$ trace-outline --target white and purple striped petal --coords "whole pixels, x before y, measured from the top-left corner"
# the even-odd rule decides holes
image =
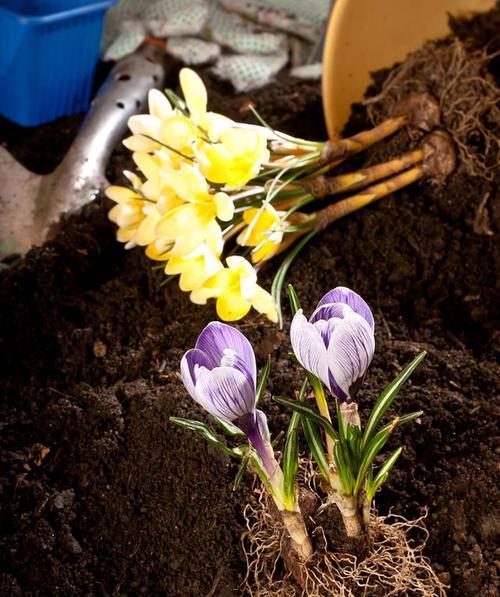
[[[194,372],[197,378],[195,386],[195,394],[193,398],[210,414],[226,422],[238,424],[238,420],[246,415],[255,411],[255,392],[245,375],[236,369],[228,367],[217,367],[211,370],[201,366]]]
[[[375,345],[373,333],[365,319],[352,311],[350,316],[346,317],[338,322],[330,339],[328,349],[329,379],[329,386],[332,393],[341,401],[347,401],[351,398],[350,391],[355,382],[364,375],[372,359]]]
[[[206,353],[198,349],[194,348],[187,351],[182,358],[180,366],[182,380],[186,389],[192,398],[196,400],[195,394],[196,376],[196,367],[204,367],[210,370],[211,366],[211,361]]]
[[[300,308],[295,315],[291,324],[290,334],[292,346],[296,357],[303,367],[318,377],[326,384],[328,383],[328,377],[327,344],[322,337],[321,330],[316,326],[308,321]]]
[[[339,287],[324,295],[308,322],[300,309],[294,316],[291,326],[291,343],[297,358],[304,368],[319,378],[340,401],[351,401],[354,389],[358,386],[372,359],[375,345],[374,338],[374,319],[370,309],[364,300],[356,293],[345,287]]]
[[[224,357],[233,354],[235,358],[235,362],[234,366],[247,376],[250,382],[256,387],[256,364],[254,352],[250,343],[244,335],[236,329],[229,325],[219,322],[211,322],[204,329],[198,338],[195,348],[204,352],[210,360],[212,367],[220,366]]]
[[[374,319],[371,311],[368,305],[360,295],[346,287],[339,286],[325,294],[318,303],[317,308],[329,304],[342,303],[347,305],[366,320],[372,329],[374,329]]]

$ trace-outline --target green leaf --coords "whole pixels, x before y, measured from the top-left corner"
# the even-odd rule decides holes
[[[277,309],[280,327],[283,327],[283,320],[281,306],[281,297],[282,287],[288,270],[300,251],[316,234],[316,230],[313,230],[303,237],[294,245],[285,258],[276,273],[271,288],[271,293],[274,299]]]
[[[337,400],[336,402],[336,410],[338,423],[339,437],[342,444],[347,445],[347,437],[346,430],[343,419],[342,413],[339,402]]]
[[[289,284],[288,287],[291,309],[292,317],[301,307],[300,302],[297,294],[292,284]]]
[[[269,377],[271,365],[271,360],[269,356],[268,359],[261,373],[256,392],[256,404],[258,404],[262,396],[266,386]]]
[[[348,425],[346,437],[347,441],[347,447],[349,451],[353,469],[354,471],[358,468],[360,456],[361,434],[361,430],[357,427],[352,425]]]
[[[295,502],[295,480],[298,469],[298,425],[300,420],[300,416],[297,412],[293,412],[289,425],[287,433],[287,439],[285,445],[283,456],[284,494],[291,501]]]
[[[418,418],[423,415],[424,411],[416,411],[400,417],[396,417],[393,421],[389,423],[380,429],[380,432],[387,432],[392,428],[401,426],[414,420]]]
[[[380,421],[396,397],[403,384],[404,384],[426,355],[424,350],[410,363],[402,371],[387,387],[380,395],[375,404],[370,414],[364,433],[361,444],[362,449],[372,437]]]
[[[216,417],[212,416],[211,418],[218,426],[221,430],[224,435],[231,438],[245,436],[245,434],[236,426],[221,420]]]
[[[319,430],[315,422],[307,417],[301,416],[301,423],[305,438],[314,459],[325,481],[329,482],[329,466],[328,459],[325,453]]]
[[[236,490],[239,486],[245,472],[250,459],[250,455],[249,453],[244,456],[243,457],[240,464],[238,468],[237,474],[236,474],[233,486],[233,490]]]
[[[170,417],[170,421],[178,425],[194,431],[209,443],[225,454],[234,458],[240,459],[247,453],[247,446],[243,445],[234,448],[230,448],[220,441],[209,427],[205,424],[198,421],[191,420],[178,417]]]
[[[334,457],[336,469],[341,481],[343,493],[348,496],[353,495],[353,491],[355,484],[355,480],[351,465],[348,458],[345,450],[341,443],[342,442],[335,442],[334,447]]]
[[[402,451],[402,446],[396,450],[392,454],[384,463],[378,471],[376,476],[374,480],[369,481],[366,493],[368,501],[371,503],[377,491],[386,480],[388,476],[389,472],[399,457]]]
[[[390,436],[390,431],[379,432],[369,443],[364,450],[363,450],[354,488],[353,495],[357,495],[361,487],[367,472],[377,454],[378,454],[385,444]]]
[[[286,407],[300,414],[302,419],[307,418],[319,424],[324,428],[326,433],[334,440],[338,440],[339,436],[333,427],[330,421],[318,413],[315,408],[301,401],[291,400],[280,397],[273,397],[273,400]]]

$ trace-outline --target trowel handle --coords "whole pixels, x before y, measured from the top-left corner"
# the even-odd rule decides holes
[[[104,173],[111,154],[126,131],[127,121],[130,116],[145,110],[148,91],[152,88],[162,88],[165,78],[165,70],[156,47],[146,46],[116,64],[99,90],[68,153],[57,169],[59,174],[66,178],[78,178],[79,182],[74,189],[78,193],[88,186],[98,190],[106,183]],[[73,204],[72,209],[80,206]]]

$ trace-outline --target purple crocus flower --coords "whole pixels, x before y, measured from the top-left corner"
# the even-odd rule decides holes
[[[243,431],[258,453],[267,473],[271,478],[277,466],[273,453],[265,414],[256,408],[256,387],[257,377],[255,356],[251,344],[243,334],[229,325],[218,322],[211,322],[204,329],[199,336],[194,348],[186,352],[181,361],[181,374],[182,380],[190,396],[210,414],[224,422],[233,424]]]
[[[337,287],[323,296],[309,320],[303,315],[302,310],[297,311],[291,323],[291,342],[296,357],[304,368],[319,378],[340,402],[351,402],[372,359],[375,345],[374,334],[374,318],[366,302],[356,292],[344,287]]]

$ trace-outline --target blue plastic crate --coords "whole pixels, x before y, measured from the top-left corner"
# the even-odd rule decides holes
[[[101,34],[106,11],[117,0],[0,0],[0,114],[22,125],[33,126],[48,122],[58,117],[83,111],[88,108],[96,63],[99,58]]]

